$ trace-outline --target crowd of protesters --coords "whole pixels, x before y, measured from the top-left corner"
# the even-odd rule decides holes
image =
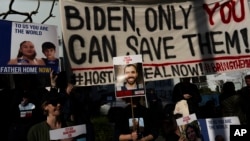
[[[62,72],[56,75],[50,74],[50,76],[30,75],[12,75],[14,82],[14,88],[10,88],[5,82],[9,81],[5,79],[1,81],[1,94],[2,100],[1,105],[2,109],[2,115],[4,132],[3,140],[10,141],[31,141],[40,140],[44,141],[49,140],[48,134],[44,134],[41,139],[37,139],[42,130],[47,131],[51,129],[55,129],[73,125],[86,124],[87,130],[87,134],[82,136],[88,141],[95,141],[94,125],[91,122],[91,113],[94,112],[91,108],[91,101],[88,96],[91,88],[78,89],[74,87],[74,79],[68,80],[66,76],[66,72]],[[167,141],[186,141],[181,137],[175,120],[183,115],[177,114],[172,114],[176,103],[181,100],[187,100],[190,112],[196,114],[198,118],[211,118],[233,116],[238,116],[242,125],[249,125],[250,107],[249,99],[250,101],[250,75],[246,75],[245,80],[246,86],[236,92],[233,82],[224,82],[219,98],[220,108],[216,108],[213,101],[208,101],[205,106],[201,107],[198,106],[202,99],[198,89],[194,84],[190,83],[190,79],[184,79],[173,87],[172,103],[162,107],[161,99],[157,97],[153,88],[147,91],[148,108],[138,102],[138,98],[124,99],[130,106],[124,108],[120,108],[112,115],[108,115],[109,120],[115,123],[114,141],[125,140],[154,141],[161,133]],[[46,89],[47,83],[47,77],[51,78],[49,83],[50,89]],[[144,123],[139,126],[140,120]],[[56,120],[52,120],[54,116]]]
[[[37,75],[33,74],[21,75],[16,74],[11,76],[13,80],[14,84],[14,88],[11,88],[9,84],[7,86],[9,77],[0,77],[3,79],[0,93],[2,98],[1,107],[3,107],[4,131],[3,140],[10,141],[44,141],[49,140],[48,133],[44,134],[39,131],[44,131],[50,129],[54,129],[82,124],[86,124],[86,129],[89,133],[80,137],[84,138],[88,141],[93,141],[95,136],[94,135],[93,126],[90,120],[91,113],[91,108],[88,108],[90,100],[89,99],[88,92],[90,91],[88,87],[81,89],[76,88],[78,87],[73,87],[74,83],[74,79],[67,79],[66,72],[61,72],[54,76],[52,72],[50,75]],[[50,82],[45,82],[49,78]],[[56,119],[56,121],[52,119]],[[36,135],[39,133],[40,135]]]

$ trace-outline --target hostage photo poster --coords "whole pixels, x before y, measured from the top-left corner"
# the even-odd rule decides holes
[[[193,1],[149,4],[109,3],[93,3],[65,0],[59,1],[60,7],[62,31],[66,52],[72,71],[76,77],[76,85],[82,86],[112,84],[114,83],[113,65],[112,58],[119,56],[135,55],[142,54],[144,78],[145,82],[150,81],[172,79],[170,78],[191,77],[248,69],[250,66],[249,52],[250,54],[249,39],[249,27],[250,23],[248,2],[245,0],[207,0],[192,2]]]
[[[143,71],[142,56],[140,55],[131,55],[127,56],[122,56],[114,57],[113,60],[115,80],[115,88],[116,96],[117,98],[132,97],[141,96],[145,96],[145,89],[144,82]],[[130,87],[125,86],[128,84]]]
[[[31,74],[50,73],[52,68],[55,71],[60,71],[59,64],[59,60],[58,58],[59,54],[58,43],[57,26],[33,23],[17,22],[5,20],[0,20],[0,74]],[[42,50],[42,47],[45,42],[47,44],[44,46],[54,46],[55,50],[53,56],[57,58],[57,62],[53,61],[49,61],[48,56],[45,56],[45,54]]]
[[[196,134],[195,136],[198,141],[198,137],[200,139],[202,139],[201,131],[199,121],[198,121],[195,113],[192,114],[178,118],[177,117],[176,122],[180,132],[180,135],[181,137],[186,139],[187,140],[192,140],[194,139],[192,133],[196,132],[194,133]]]

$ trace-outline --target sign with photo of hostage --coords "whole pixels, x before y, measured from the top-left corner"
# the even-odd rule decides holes
[[[120,98],[125,97],[144,96],[145,96],[145,91],[143,75],[143,71],[142,56],[140,55],[131,55],[127,56],[113,57],[114,72],[115,84],[116,93],[116,97]]]
[[[190,115],[181,117],[181,118],[176,119],[177,125],[180,131],[181,135],[181,137],[182,137],[189,141],[203,141],[203,135],[202,137],[199,121],[197,119],[196,114],[192,114]]]

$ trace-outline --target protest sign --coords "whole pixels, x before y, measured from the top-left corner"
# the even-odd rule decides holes
[[[204,138],[204,141],[216,141],[215,138],[222,138],[226,141],[229,141],[230,139],[230,125],[240,125],[240,122],[238,117],[224,117],[220,118],[214,118],[198,119],[199,122],[201,127],[201,131]]]
[[[73,138],[83,134],[86,134],[87,133],[86,129],[86,125],[85,124],[81,124],[81,125],[72,126],[58,129],[52,130],[51,129],[49,133],[50,135],[50,140],[57,140],[64,139]]]
[[[63,39],[71,68],[76,77],[76,85],[92,85],[113,84],[113,74],[112,57],[141,54],[143,59],[144,79],[146,81],[162,80],[181,77],[191,77],[241,70],[249,68],[249,55],[250,51],[249,44],[249,19],[249,7],[246,0],[206,0],[194,2],[190,1],[165,3],[146,4],[112,3],[93,3],[65,0],[61,0],[60,5]]]
[[[181,134],[179,135],[182,137],[186,138],[188,140],[192,140],[201,141],[203,137],[202,136],[200,130],[200,128],[199,123],[197,119],[196,114],[189,114],[191,115],[184,116],[180,118],[176,119],[177,123],[179,129]]]
[[[143,71],[142,56],[140,55],[132,55],[128,56],[124,56],[114,57],[113,60],[114,67],[115,83],[116,93],[116,97],[120,98],[123,97],[146,96],[145,95],[145,91],[144,82]]]
[[[59,54],[58,50],[57,27],[52,25],[48,25],[32,23],[14,22],[15,21],[0,20],[0,53],[0,74],[32,74],[45,73],[49,73],[51,69],[52,69],[58,72],[59,70],[59,59],[57,59]],[[48,48],[50,49],[51,47],[55,47],[55,50],[52,55],[51,53],[47,53]],[[55,58],[56,61],[54,61],[54,56]]]

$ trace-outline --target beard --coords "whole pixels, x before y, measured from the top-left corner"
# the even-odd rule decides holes
[[[130,77],[127,79],[127,83],[131,85],[136,83],[135,78],[134,77]]]

